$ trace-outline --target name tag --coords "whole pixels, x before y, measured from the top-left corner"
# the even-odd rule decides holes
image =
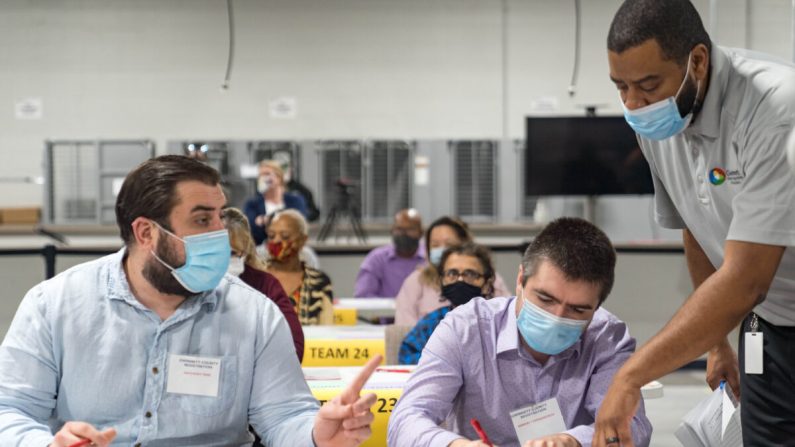
[[[212,397],[218,397],[219,382],[221,359],[212,357],[202,357],[170,354],[169,359],[166,391],[170,393],[194,395]]]
[[[763,374],[764,355],[763,350],[763,332],[746,332],[744,335],[745,356],[744,354],[745,374]]]
[[[520,443],[565,431],[566,427],[557,400],[553,398],[540,403],[527,406],[510,412],[513,425]]]

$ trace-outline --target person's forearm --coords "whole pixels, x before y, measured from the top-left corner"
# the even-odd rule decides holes
[[[676,369],[724,341],[727,335],[764,297],[778,265],[783,248],[771,247],[757,251],[746,249],[751,244],[735,243],[727,252],[727,259],[733,259],[733,263],[725,260],[723,266],[702,283],[663,329],[644,346],[619,370],[617,379],[639,387]]]

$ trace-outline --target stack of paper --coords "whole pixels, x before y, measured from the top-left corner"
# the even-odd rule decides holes
[[[684,447],[743,447],[739,407],[730,388],[722,385],[718,388],[707,398],[702,401],[685,416],[675,434]]]

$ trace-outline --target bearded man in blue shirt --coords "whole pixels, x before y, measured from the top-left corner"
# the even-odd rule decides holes
[[[37,445],[63,447],[86,441],[101,447],[114,443],[138,446],[249,446],[253,441],[250,424],[268,446],[355,446],[369,437],[375,395],[359,396],[359,391],[380,358],[374,358],[346,391],[319,409],[303,378],[287,324],[276,306],[237,278],[225,274],[230,257],[228,234],[220,218],[225,201],[217,171],[185,156],[163,156],[146,161],[128,175],[118,195],[116,205],[117,222],[125,245],[119,252],[70,269],[28,291],[0,348],[0,446]]]

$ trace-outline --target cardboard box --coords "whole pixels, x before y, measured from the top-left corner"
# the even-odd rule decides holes
[[[39,222],[41,213],[41,209],[38,207],[20,207],[18,208],[0,208],[0,223],[5,224],[35,224]]]

